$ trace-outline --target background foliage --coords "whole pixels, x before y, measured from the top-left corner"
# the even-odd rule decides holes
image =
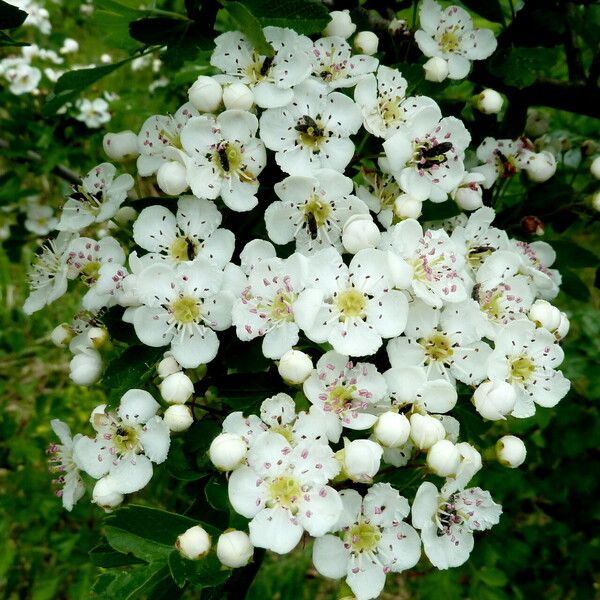
[[[522,7],[509,0],[464,0],[479,25],[493,28],[499,37],[499,50],[486,65],[477,65],[468,81],[434,84],[423,81],[420,56],[409,36],[388,34],[386,20],[395,15],[414,23],[413,2],[335,2],[335,8],[350,8],[360,28],[378,32],[386,63],[399,66],[411,84],[410,92],[434,95],[445,113],[463,117],[477,145],[485,136],[516,137],[526,129],[538,145],[553,146],[559,154],[559,171],[545,185],[514,178],[485,199],[499,211],[498,221],[512,236],[550,241],[556,249],[564,283],[557,305],[571,318],[571,332],[565,342],[565,373],[573,383],[571,392],[555,410],[540,409],[532,419],[489,425],[473,419],[467,400],[458,416],[467,435],[491,459],[494,441],[507,430],[525,437],[529,459],[519,470],[507,470],[491,462],[475,483],[491,490],[506,512],[499,526],[478,539],[475,553],[464,567],[444,572],[431,570],[425,561],[395,579],[389,578],[385,597],[501,600],[510,598],[587,599],[599,597],[599,542],[595,534],[600,516],[597,445],[600,434],[600,365],[599,221],[589,202],[598,185],[589,174],[590,157],[598,153],[600,5],[586,1],[526,0]],[[126,507],[107,517],[85,501],[67,514],[53,495],[44,452],[52,437],[50,418],[62,418],[75,430],[82,429],[92,408],[105,400],[101,385],[88,390],[68,383],[67,354],[49,345],[48,332],[74,312],[70,296],[28,319],[19,309],[27,292],[24,274],[39,240],[26,231],[20,214],[0,249],[0,589],[5,598],[198,598],[202,587],[201,598],[242,598],[244,591],[251,600],[343,597],[345,589],[317,577],[310,563],[310,545],[284,557],[263,557],[225,582],[217,563],[185,564],[171,548],[175,535],[197,520],[223,527],[244,525],[229,510],[223,476],[213,473],[204,453],[217,427],[218,412],[231,407],[248,411],[269,392],[272,382],[257,354],[228,337],[230,370],[254,372],[255,389],[239,386],[235,377],[215,395],[218,373],[198,384],[210,413],[184,438],[175,438],[167,465],[157,471],[150,485]],[[210,72],[207,56],[216,30],[239,27],[267,54],[261,25],[291,26],[304,33],[318,33],[328,21],[325,7],[315,0],[245,0],[238,2],[167,1],[143,10],[136,0],[97,0],[93,16],[84,19],[75,0],[47,4],[59,33],[81,40],[82,62],[97,62],[101,53],[110,52],[114,62],[99,68],[72,72],[38,96],[15,96],[0,88],[0,135],[4,147],[0,161],[0,211],[35,193],[57,206],[67,185],[53,174],[59,164],[79,173],[102,161],[101,131],[92,133],[71,117],[56,112],[63,104],[90,90],[118,92],[110,130],[138,129],[147,115],[172,111],[184,101],[187,87],[200,74]],[[110,363],[103,381],[112,398],[147,374],[144,364],[155,356]],[[148,95],[149,75],[126,76],[131,58],[149,52],[160,55],[170,84]],[[468,100],[484,86],[494,87],[508,96],[508,108],[497,118],[475,112]],[[34,41],[36,34],[17,27],[2,8],[0,43],[8,54],[13,43]],[[393,483],[410,498],[420,483],[420,472],[401,473]],[[435,206],[431,219],[449,216],[450,203]],[[117,358],[122,350],[118,335],[112,351]],[[186,517],[151,511],[161,508]],[[547,134],[538,128],[548,120]],[[531,223],[542,224],[542,236]],[[31,149],[41,157],[32,161]],[[130,370],[117,368],[126,361]]]

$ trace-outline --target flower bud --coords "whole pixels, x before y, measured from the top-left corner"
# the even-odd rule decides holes
[[[389,22],[387,26],[387,30],[392,36],[397,35],[404,32],[408,32],[408,22],[404,19],[392,18]]]
[[[422,209],[422,201],[407,194],[400,194],[394,204],[394,213],[399,217],[403,219],[410,218],[416,219],[421,215]]]
[[[486,178],[480,173],[472,173],[466,172],[461,182],[451,195],[460,208],[467,211],[473,211],[483,206],[482,193],[483,195],[481,184]]]
[[[445,438],[446,433],[443,424],[437,419],[429,415],[422,415],[415,412],[410,418],[410,424],[411,428],[410,437],[418,448],[423,450],[429,448],[438,441]]]
[[[381,232],[369,214],[352,215],[344,225],[342,235],[342,242],[345,248],[349,253],[354,254],[363,249],[368,248],[375,248],[379,242],[381,237]]]
[[[138,215],[137,211],[133,207],[127,206],[122,206],[117,212],[114,218],[114,220],[118,225],[123,226],[130,222],[134,221]]]
[[[124,498],[123,494],[115,490],[113,481],[110,476],[104,476],[96,482],[92,494],[92,502],[104,509],[109,510],[119,505],[123,502]]]
[[[74,333],[71,327],[67,323],[63,323],[54,328],[50,335],[51,340],[55,346],[61,348],[65,348],[69,344],[73,337]]]
[[[68,54],[77,52],[79,49],[79,43],[75,39],[69,38],[65,38],[63,42],[62,46],[59,51],[62,54]]]
[[[211,544],[211,538],[202,526],[198,525],[190,528],[182,534],[178,536],[175,545],[183,557],[190,560],[196,560],[204,557],[209,552]]]
[[[245,532],[237,530],[226,531],[218,537],[216,552],[218,558],[223,565],[233,568],[239,568],[247,565],[253,556],[254,548],[249,537]]]
[[[70,362],[70,377],[75,384],[83,386],[89,386],[97,382],[100,378],[103,364],[101,356],[96,349],[84,349],[75,355]]]
[[[436,442],[429,450],[427,456],[427,463],[431,470],[437,475],[443,477],[447,477],[456,473],[460,463],[460,454],[458,448],[449,440],[442,439]]]
[[[136,135],[133,131],[127,130],[116,133],[107,133],[103,139],[103,148],[105,153],[111,160],[118,161],[122,161],[131,158],[136,158],[139,154],[138,143],[138,139]]]
[[[485,114],[496,114],[500,112],[503,104],[503,97],[495,90],[489,88],[482,91],[476,98],[475,107],[481,112]]]
[[[162,164],[159,168],[156,175],[159,188],[168,195],[176,196],[184,192],[188,188],[187,177],[187,172],[185,166],[179,162],[175,161],[170,161]]]
[[[192,381],[186,374],[181,371],[173,373],[164,378],[159,387],[162,398],[167,402],[171,404],[183,404],[189,400],[194,391],[194,386]]]
[[[176,360],[171,356],[166,356],[158,363],[157,370],[159,377],[163,378],[163,379],[169,376],[182,370],[182,368]]]
[[[590,166],[590,171],[593,176],[597,179],[600,179],[600,156],[597,156],[592,162]]]
[[[378,49],[379,39],[377,35],[370,31],[360,31],[354,39],[354,48],[360,53],[371,56],[375,54]]]
[[[449,70],[447,61],[439,57],[431,57],[423,66],[425,73],[425,80],[433,82],[443,82],[448,76]]]
[[[473,399],[475,407],[479,414],[486,419],[493,420],[499,420],[503,419],[514,410],[516,399],[516,393],[512,385],[504,381],[485,381],[478,386],[474,393]]]
[[[349,10],[343,10],[341,11],[331,11],[330,16],[331,20],[322,33],[325,36],[338,36],[344,39],[348,38],[356,31],[356,25],[352,22]]]
[[[281,358],[278,367],[278,372],[285,381],[294,384],[301,384],[307,379],[312,372],[313,368],[313,364],[311,358],[304,352],[291,349],[284,354]]]
[[[388,411],[380,415],[373,428],[373,432],[377,441],[387,448],[396,448],[401,446],[406,443],[410,434],[410,424],[408,418],[404,415],[392,411]]]
[[[210,76],[199,76],[198,78],[190,88],[188,92],[189,101],[197,109],[202,112],[213,112],[217,110],[221,103],[223,95],[222,85]]]
[[[226,109],[250,110],[254,104],[254,95],[251,89],[246,85],[240,82],[236,82],[226,86],[223,90],[223,102]]]
[[[224,432],[220,434],[214,439],[209,448],[209,457],[212,463],[219,469],[223,471],[229,471],[235,469],[244,459],[247,453],[247,448],[246,444],[242,438],[236,434]]]
[[[193,416],[190,407],[183,404],[175,404],[168,407],[165,411],[163,417],[164,421],[172,432],[179,432],[186,431],[193,423]]]
[[[341,455],[343,470],[350,479],[357,482],[369,483],[377,473],[380,467],[380,463],[383,453],[382,447],[378,444],[370,440],[362,439],[351,441],[345,440],[345,445]]]
[[[111,64],[112,62],[112,56],[108,53],[104,53],[100,55],[100,62],[103,64]]]
[[[568,318],[564,312],[561,312],[561,319],[559,325],[554,332],[555,337],[559,340],[563,338],[567,335],[570,328],[570,322]]]
[[[105,345],[109,341],[110,337],[108,332],[105,328],[99,327],[91,327],[87,332],[87,338],[91,347],[95,349],[99,349]]]
[[[543,327],[552,333],[559,327],[561,320],[561,311],[546,300],[538,299],[532,305],[528,314],[530,320],[534,322],[538,326]]]
[[[556,160],[553,154],[547,151],[543,151],[539,153],[533,153],[527,162],[525,169],[530,180],[539,183],[545,182],[553,176],[556,171]]]
[[[518,437],[511,435],[506,435],[498,440],[495,447],[498,460],[502,465],[512,468],[518,468],[525,460],[527,452],[524,442]]]

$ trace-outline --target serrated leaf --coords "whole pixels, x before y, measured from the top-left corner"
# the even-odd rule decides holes
[[[210,554],[203,558],[196,560],[188,560],[182,557],[178,550],[173,550],[169,556],[168,563],[171,575],[173,579],[179,587],[183,587],[189,581],[195,588],[212,587],[223,583],[229,578],[231,571],[222,567],[220,562],[214,554]]]
[[[275,53],[273,48],[270,43],[266,40],[262,27],[257,17],[241,2],[236,2],[225,3],[225,8],[233,20],[240,31],[245,34],[248,39],[253,45],[257,52],[267,57],[273,57]]]
[[[13,29],[23,24],[27,17],[28,13],[13,5],[8,3],[3,0],[0,0],[0,29]]]
[[[268,0],[243,0],[243,3],[252,14],[256,16],[262,26],[270,25],[290,28],[302,34],[320,33],[326,26],[330,19],[327,8],[317,0],[282,0],[278,1]]]

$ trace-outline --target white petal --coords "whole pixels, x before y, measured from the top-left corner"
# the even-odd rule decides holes
[[[293,550],[300,540],[303,533],[303,529],[296,518],[292,516],[286,509],[280,508],[267,508],[259,512],[249,524],[250,540],[254,546],[269,549],[279,554],[285,554]]]
[[[265,483],[259,475],[252,469],[246,466],[241,466],[231,473],[228,484],[229,499],[235,511],[245,517],[250,518],[254,517],[263,507],[268,494]]]
[[[128,423],[135,424],[144,424],[155,416],[160,406],[149,392],[139,389],[130,389],[122,396],[118,411],[119,418]]]
[[[347,564],[349,559],[350,551],[344,548],[344,544],[340,538],[332,535],[326,535],[315,540],[313,547],[312,560],[316,569],[322,576],[334,579],[338,579],[345,576],[347,571]]]
[[[129,494],[140,490],[147,485],[151,478],[153,473],[152,462],[146,456],[140,455],[124,455],[117,463],[111,467],[110,474],[116,490],[122,494]]]
[[[153,461],[158,464],[162,463],[167,457],[170,444],[170,430],[164,421],[159,417],[154,417],[146,423],[142,431],[138,436],[144,450],[145,455]]]
[[[342,511],[342,501],[337,491],[327,485],[322,488],[315,488],[304,494],[300,504],[300,510],[297,516],[305,530],[314,537],[319,537],[331,530],[336,523]]]

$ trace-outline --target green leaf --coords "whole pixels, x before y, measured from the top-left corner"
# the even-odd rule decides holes
[[[204,494],[210,506],[216,510],[223,511],[230,511],[230,504],[228,498],[228,491],[227,482],[224,476],[220,475],[221,476],[214,476],[209,479],[204,488]]]
[[[570,267],[576,269],[590,267],[596,267],[600,262],[600,258],[590,251],[571,241],[565,240],[548,240],[548,242],[557,253],[557,257],[555,267],[561,269],[564,267]]]
[[[127,6],[114,0],[96,0],[95,4],[96,8],[91,18],[93,26],[99,34],[101,33],[104,42],[112,46],[129,51],[136,47],[137,43],[129,35],[129,23],[139,18],[145,14],[141,11],[136,9],[138,4],[136,1],[135,6]]]
[[[150,45],[167,45],[175,43],[185,35],[192,22],[187,19],[180,19],[168,17],[145,17],[129,23],[129,32],[132,38],[145,44]]]
[[[158,562],[133,569],[127,572],[120,573],[110,581],[102,582],[101,586],[94,586],[94,591],[98,594],[98,598],[102,600],[137,600],[141,598],[151,598],[155,600],[162,598],[173,597],[172,594],[176,589],[171,578],[168,566],[162,562]]]
[[[28,13],[2,0],[0,0],[0,29],[12,29],[20,26],[27,19]]]
[[[320,33],[329,22],[330,18],[327,8],[317,0],[243,0],[244,5],[258,20],[262,26],[270,25],[290,28],[302,34]]]
[[[494,587],[502,587],[508,583],[508,579],[506,575],[502,570],[492,567],[484,566],[476,571],[478,578],[488,585]]]
[[[148,562],[161,561],[166,561],[173,550],[178,535],[195,525],[201,524],[211,536],[219,535],[220,531],[211,525],[184,516],[154,508],[137,505],[131,505],[119,509],[105,518],[105,531],[108,542],[112,548],[122,553],[130,553],[139,558]]]
[[[72,100],[84,89],[106,76],[115,71],[132,59],[128,58],[117,63],[67,72],[59,78],[52,93],[48,95],[47,99],[42,111],[45,116],[52,115],[67,102]]]
[[[462,0],[462,2],[466,7],[492,22],[504,23],[505,17],[501,6],[499,0]]]
[[[116,551],[107,544],[101,544],[91,549],[89,553],[91,563],[96,566],[106,568],[118,567],[145,562],[129,554],[125,554]]]
[[[12,38],[7,34],[3,31],[0,31],[0,47],[19,47],[28,46],[29,44],[25,42],[20,42]]]
[[[590,291],[584,282],[576,273],[569,269],[563,268],[561,272],[562,278],[561,290],[570,296],[582,302],[587,302],[590,298]]]
[[[120,399],[124,393],[130,389],[139,388],[153,376],[155,363],[161,358],[164,352],[164,348],[155,348],[142,345],[135,345],[129,347],[109,363],[103,378],[103,385],[109,392],[107,409],[111,409],[117,406]]]
[[[215,586],[223,583],[229,578],[231,571],[223,567],[220,562],[214,554],[209,554],[205,557],[197,560],[188,560],[182,557],[178,550],[173,550],[169,556],[168,563],[172,578],[176,582],[179,587],[183,587],[187,581],[197,588]]]
[[[539,77],[546,76],[551,69],[561,58],[561,49],[554,47],[550,48],[542,47],[515,47],[496,53],[488,65],[488,69],[494,74],[502,78],[507,85],[523,88],[533,84]]]
[[[273,48],[266,39],[260,23],[257,17],[249,11],[249,10],[242,2],[228,2],[225,6],[226,10],[232,18],[239,30],[246,35],[246,36],[253,45],[257,52],[267,57],[273,57],[275,53]]]

